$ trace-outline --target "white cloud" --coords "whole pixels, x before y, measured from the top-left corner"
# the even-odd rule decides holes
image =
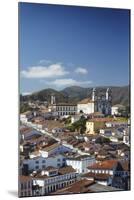
[[[57,63],[58,64],[54,64],[47,66],[34,66],[30,67],[26,70],[21,71],[21,73],[22,77],[27,78],[51,78],[59,76],[63,76],[69,73],[69,72],[65,70],[63,66],[61,64]]]
[[[83,74],[87,74],[88,73],[87,69],[79,67],[75,70],[76,73]]]
[[[30,95],[32,93],[30,92],[23,92],[22,94],[23,96]]]
[[[57,79],[53,81],[46,82],[46,84],[51,85],[55,85],[57,87],[62,87],[65,86],[63,87],[68,86],[82,86],[87,85],[92,83],[92,81],[78,81],[70,78],[68,79]]]

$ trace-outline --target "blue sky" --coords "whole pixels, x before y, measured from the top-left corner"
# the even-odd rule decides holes
[[[120,86],[129,84],[129,10],[115,9],[109,9],[85,7],[61,6],[41,4],[23,3],[19,3],[19,54],[20,76],[20,93],[27,93],[37,91],[46,88],[53,88],[59,90],[69,86],[76,85],[84,87],[104,86],[105,85],[109,86],[114,85]]]

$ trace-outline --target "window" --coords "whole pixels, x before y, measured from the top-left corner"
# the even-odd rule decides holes
[[[21,182],[21,190],[23,190],[23,184]]]
[[[51,181],[51,179],[48,179],[48,183],[52,182]]]
[[[44,165],[42,165],[42,169],[45,169],[47,167]]]
[[[37,164],[39,164],[39,161],[34,162]]]
[[[32,187],[31,186],[31,183],[29,181],[28,183],[28,188]]]
[[[60,158],[56,160],[58,161],[59,162],[60,162]]]
[[[34,167],[37,169],[39,169],[39,166]]]
[[[45,163],[47,161],[43,160],[42,159],[42,163]]]
[[[26,183],[23,185],[25,190],[26,188],[27,190],[27,184]]]
[[[60,167],[60,163],[59,164],[58,162],[57,167]]]

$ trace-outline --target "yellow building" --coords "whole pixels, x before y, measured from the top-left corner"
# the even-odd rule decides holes
[[[86,124],[86,133],[89,134],[95,134],[94,126],[94,122],[92,121],[87,121]]]
[[[95,134],[99,132],[99,130],[105,127],[105,123],[108,119],[109,122],[109,119],[107,118],[93,118],[95,119],[91,119],[86,122],[86,134]]]

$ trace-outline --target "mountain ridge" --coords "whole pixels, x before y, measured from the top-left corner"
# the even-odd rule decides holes
[[[34,100],[47,101],[50,103],[52,93],[54,95],[55,95],[57,103],[58,102],[72,102],[76,103],[81,100],[88,97],[91,98],[92,91],[93,87],[86,88],[78,86],[69,86],[71,87],[67,87],[62,90],[58,91],[54,89],[50,88],[44,89],[33,93],[29,95],[23,96],[21,94],[20,99],[20,101]],[[130,104],[129,99],[130,93],[130,89],[129,85],[125,85],[127,86],[100,86],[95,87],[96,89],[96,93],[98,96],[102,93],[104,93],[106,92],[106,88],[111,88],[112,94],[112,103],[113,105],[117,104],[121,104],[126,106]]]

